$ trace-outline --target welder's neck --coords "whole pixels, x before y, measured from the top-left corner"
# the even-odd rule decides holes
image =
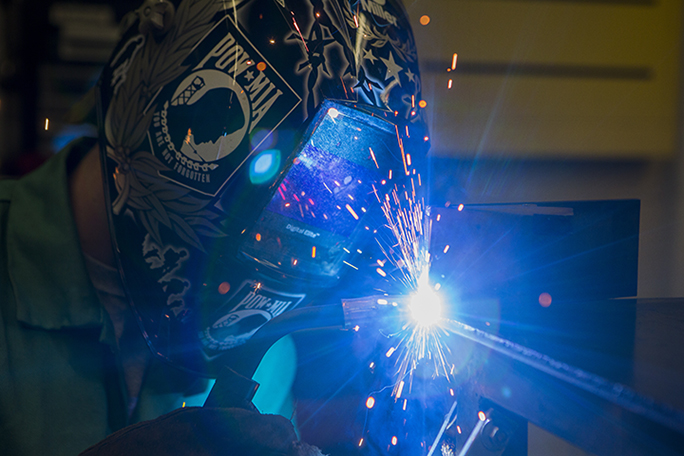
[[[82,250],[87,254],[104,264],[115,267],[115,262],[111,244],[104,194],[104,190],[100,165],[100,156],[97,144],[83,158],[69,176],[69,186],[71,205],[74,219],[77,229]]]
[[[98,298],[111,319],[116,339],[116,351],[119,358],[125,384],[127,389],[130,415],[134,411],[150,356],[150,353],[138,328],[119,279],[111,244],[101,171],[99,150],[97,145],[87,153],[69,176],[70,197],[73,215],[91,281],[98,293]]]

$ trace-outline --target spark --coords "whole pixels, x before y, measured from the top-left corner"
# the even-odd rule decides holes
[[[427,238],[424,207],[422,201],[417,203],[404,192],[405,200],[408,207],[404,207],[397,193],[397,189],[395,187],[386,197],[382,207],[386,220],[394,241],[398,248],[392,249],[396,252],[392,253],[382,245],[384,255],[391,264],[398,266],[400,262],[404,264],[405,268],[400,268],[402,275],[399,280],[410,290],[417,290],[419,279],[428,268],[427,259],[427,248],[426,244]]]
[[[543,307],[549,307],[552,303],[552,297],[549,293],[543,292],[545,293],[540,294],[539,299],[538,297],[539,304]]]
[[[307,54],[310,52],[306,43],[306,41],[303,36],[301,31],[295,18],[293,12],[291,12],[292,14],[292,18],[293,24],[299,34],[303,44],[306,50]]]
[[[218,292],[222,295],[223,295],[227,294],[230,289],[230,284],[227,282],[223,282],[219,285],[218,290]]]
[[[429,243],[432,220],[427,212],[421,190],[423,181],[412,178],[401,189],[396,183],[385,196],[381,207],[385,217],[386,225],[390,232],[388,243],[378,241],[386,262],[393,266],[393,273],[386,275],[389,279],[397,281],[407,292],[408,298],[402,304],[408,318],[402,317],[402,327],[394,336],[398,342],[385,353],[388,358],[395,356],[395,381],[392,394],[398,398],[402,393],[405,381],[410,390],[415,368],[421,363],[428,363],[435,377],[442,376],[449,378],[451,363],[446,362],[451,350],[442,339],[448,333],[441,309],[441,300],[437,291],[439,286],[430,285],[429,274],[431,258],[429,251]],[[405,153],[402,148],[403,163],[408,176],[411,163],[410,154]],[[380,272],[386,270],[378,268],[377,272],[384,277]]]
[[[379,166],[376,159],[375,155],[372,149],[372,148],[369,147],[369,148],[371,155],[372,158],[377,168],[379,168]]]
[[[455,70],[457,65],[458,54],[456,53],[454,53],[452,57],[452,63],[451,70]]]
[[[47,131],[49,128],[49,118],[45,118],[45,125],[44,129]]]
[[[395,126],[398,143],[401,153],[404,167],[405,175],[409,175],[408,167],[406,159],[406,154],[405,150],[403,146],[403,142],[400,136],[398,129],[399,128]]]
[[[377,355],[391,365],[390,382],[387,386],[399,407],[406,411],[409,398],[416,392],[411,390],[415,374],[420,366],[421,376],[442,377],[450,381],[455,365],[449,361],[451,352],[447,339],[451,333],[449,322],[443,315],[441,298],[439,293],[440,285],[430,281],[431,254],[429,250],[432,222],[439,219],[439,213],[432,217],[426,204],[420,169],[416,167],[420,161],[407,142],[405,151],[403,139],[408,137],[407,128],[395,126],[397,146],[401,161],[397,160],[396,167],[387,169],[387,180],[378,181],[382,186],[371,186],[384,216],[384,228],[376,239],[382,254],[379,259],[374,259],[377,274],[394,284],[392,288],[398,288],[401,296],[384,296],[374,301],[373,305],[385,306],[386,311],[395,312],[399,322],[391,334],[383,334],[388,339],[383,359],[380,350]],[[453,405],[430,452],[439,451],[441,438],[446,429],[455,423],[456,395],[452,388],[443,391],[449,395]],[[379,395],[367,396],[366,409],[378,404]],[[379,169],[374,150],[369,148],[370,158]],[[423,100],[413,98],[411,102],[423,107]],[[391,438],[392,445],[398,445],[398,436]],[[354,216],[351,206],[347,205],[347,210]],[[394,171],[398,172],[397,179],[393,179]],[[443,248],[445,253],[449,250],[449,246]],[[397,435],[406,438],[404,434]]]
[[[354,218],[354,219],[359,220],[359,217],[353,209],[349,204],[346,204],[345,207],[351,214]]]
[[[397,390],[395,396],[398,400],[401,396],[405,383],[404,381],[400,381],[397,387]]]
[[[341,76],[340,79],[340,80],[345,93],[345,98],[349,98],[347,91],[347,88],[345,83]]]

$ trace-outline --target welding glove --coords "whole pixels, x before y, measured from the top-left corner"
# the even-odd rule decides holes
[[[286,418],[276,415],[266,415],[253,411],[236,408],[187,407],[179,409],[153,420],[143,422],[123,428],[82,453],[81,456],[112,456],[126,455],[130,456],[169,455],[198,456],[220,455],[239,456],[323,456],[317,448],[298,441],[292,425]]]

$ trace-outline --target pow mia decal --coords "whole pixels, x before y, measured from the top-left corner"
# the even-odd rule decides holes
[[[249,135],[256,126],[271,132],[299,105],[301,99],[232,21],[231,17],[226,17],[207,34],[183,63],[189,70],[164,88],[157,98],[166,101],[156,109],[148,135],[154,155],[172,170],[159,172],[163,177],[207,195],[214,196],[259,144],[250,144]]]
[[[249,339],[266,323],[286,311],[298,306],[305,297],[305,294],[298,294],[284,293],[261,286],[252,281],[245,281],[234,295],[218,310],[214,316],[215,321],[198,335],[209,358],[217,355],[210,355],[211,352],[220,352],[243,344]]]

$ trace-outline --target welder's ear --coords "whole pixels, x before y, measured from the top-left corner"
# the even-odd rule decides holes
[[[152,454],[210,456],[218,455],[243,456],[322,456],[318,449],[298,441],[292,424],[282,416],[274,415],[263,415],[257,412],[233,408],[217,408],[189,407],[177,410],[154,420],[142,422],[122,429],[82,453],[81,456],[112,456],[116,455],[145,456]]]

